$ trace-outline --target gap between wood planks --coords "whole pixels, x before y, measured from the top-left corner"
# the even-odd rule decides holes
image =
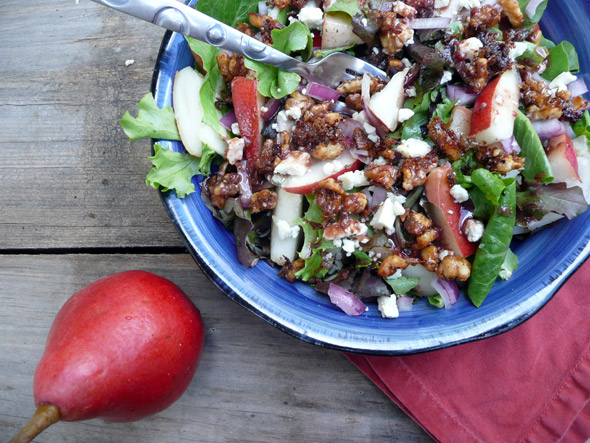
[[[109,254],[113,255],[120,254],[189,254],[188,250],[181,246],[166,246],[158,247],[150,246],[148,247],[122,247],[70,248],[17,248],[0,250],[0,255],[63,255],[84,254],[89,255]]]

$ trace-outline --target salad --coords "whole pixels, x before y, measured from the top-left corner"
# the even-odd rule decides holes
[[[343,82],[334,89],[186,37],[196,63],[176,73],[173,89],[173,108],[159,109],[150,93],[140,101],[137,118],[126,113],[120,123],[131,140],[144,137],[182,141],[187,152],[173,152],[156,143],[147,183],[164,191],[174,190],[180,199],[196,191],[194,179],[200,180],[201,197],[214,216],[235,234],[238,259],[246,267],[255,266],[261,258],[276,267],[281,278],[309,283],[348,315],[362,315],[367,303],[376,302],[383,318],[395,318],[418,302],[449,309],[460,297],[460,287],[475,306],[481,306],[497,279],[509,279],[518,267],[518,258],[510,248],[511,241],[564,217],[570,219],[586,211],[590,197],[590,103],[582,96],[589,90],[580,76],[577,53],[570,42],[550,42],[537,25],[549,0],[275,0],[264,2],[241,0],[199,0],[196,8],[277,49],[305,61],[341,50],[370,62],[388,74],[389,80],[363,75]]]

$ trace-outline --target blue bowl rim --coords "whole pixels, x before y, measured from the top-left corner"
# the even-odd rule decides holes
[[[184,244],[200,269],[220,291],[232,300],[279,330],[303,341],[324,348],[345,352],[368,355],[383,356],[392,356],[413,355],[456,346],[462,344],[477,341],[498,335],[508,331],[525,322],[539,312],[553,297],[557,292],[584,263],[590,256],[590,236],[585,236],[585,242],[580,244],[573,254],[573,260],[564,271],[551,284],[545,288],[546,295],[538,304],[520,315],[503,324],[479,334],[458,339],[454,341],[420,348],[387,350],[379,349],[363,349],[358,347],[344,346],[313,338],[271,318],[246,301],[242,296],[227,285],[220,276],[200,255],[198,250],[174,215],[171,199],[180,200],[171,192],[158,191],[162,202],[173,224],[180,235]],[[156,97],[160,76],[160,66],[163,55],[167,50],[175,33],[166,30],[161,43],[155,65],[150,88],[151,93]],[[152,156],[154,152],[154,144],[162,140],[152,139]],[[192,0],[184,0],[186,4],[197,3]]]

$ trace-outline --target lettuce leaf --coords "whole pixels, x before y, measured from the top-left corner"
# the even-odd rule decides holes
[[[199,93],[201,105],[203,109],[203,122],[213,128],[213,130],[223,137],[227,137],[227,131],[220,125],[221,114],[215,105],[218,86],[223,84],[217,60],[217,56],[219,53],[219,48],[213,46],[190,37],[185,37],[192,52],[196,54],[202,59],[203,69],[206,72],[204,82]]]
[[[175,190],[179,198],[183,198],[187,195],[195,192],[195,187],[191,178],[200,172],[200,159],[187,153],[179,153],[165,148],[157,142],[154,146],[154,155],[149,157],[154,166],[148,174],[146,178],[146,184],[160,190],[164,191]]]
[[[590,113],[586,110],[582,119],[572,125],[572,128],[577,137],[586,136],[590,152]]]
[[[348,15],[352,18],[357,14],[361,12],[358,4],[358,0],[336,0],[325,12],[340,12],[344,13]]]
[[[235,28],[240,22],[247,22],[249,12],[258,12],[258,0],[199,0],[196,9],[201,12],[215,18],[220,21]]]
[[[521,111],[517,111],[517,115],[514,127],[514,136],[516,140],[521,148],[521,156],[526,158],[522,174],[528,181],[540,181],[544,183],[551,182],[553,179],[552,171],[544,149],[537,133],[529,119]]]
[[[537,7],[532,16],[526,14],[525,10],[530,1],[531,0],[517,0],[519,4],[521,10],[525,16],[525,27],[531,28],[535,26],[540,20],[548,4],[548,0],[543,0]]]
[[[147,93],[140,101],[137,105],[139,109],[137,117],[132,117],[127,110],[120,121],[121,127],[130,140],[135,140],[143,138],[150,138],[170,140],[180,140],[173,111],[171,107],[167,106],[161,109],[157,105],[151,93]]]
[[[412,289],[416,287],[420,279],[419,277],[404,277],[404,276],[394,279],[383,279],[393,290],[396,295],[403,295]]]
[[[300,76],[292,72],[288,72],[247,58],[245,60],[245,66],[259,73],[258,80],[258,90],[263,96],[276,98],[279,99],[293,93],[298,87],[301,80]],[[285,28],[271,31],[273,43],[272,47],[288,55],[292,55],[293,53],[300,52],[303,60],[308,60],[311,55],[313,44],[313,37],[308,27],[300,22],[295,22]]]
[[[585,199],[582,189],[576,186],[568,189],[564,183],[555,183],[553,184],[534,186],[523,192],[519,192],[516,199],[517,205],[520,209],[531,214],[538,219],[548,212],[554,212],[571,219],[583,213],[588,208],[588,204]]]
[[[552,80],[562,73],[568,71],[574,74],[579,73],[579,62],[577,53],[573,45],[569,41],[564,41],[552,48],[549,52],[549,57],[548,55],[549,63],[547,69],[543,72],[542,77],[550,81]]]

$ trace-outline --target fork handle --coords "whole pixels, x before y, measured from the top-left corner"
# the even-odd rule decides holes
[[[244,56],[253,60],[277,67],[281,69],[297,73],[306,78],[309,73],[304,64],[293,58],[243,33],[184,4],[173,0],[92,0],[98,3],[173,31]]]

